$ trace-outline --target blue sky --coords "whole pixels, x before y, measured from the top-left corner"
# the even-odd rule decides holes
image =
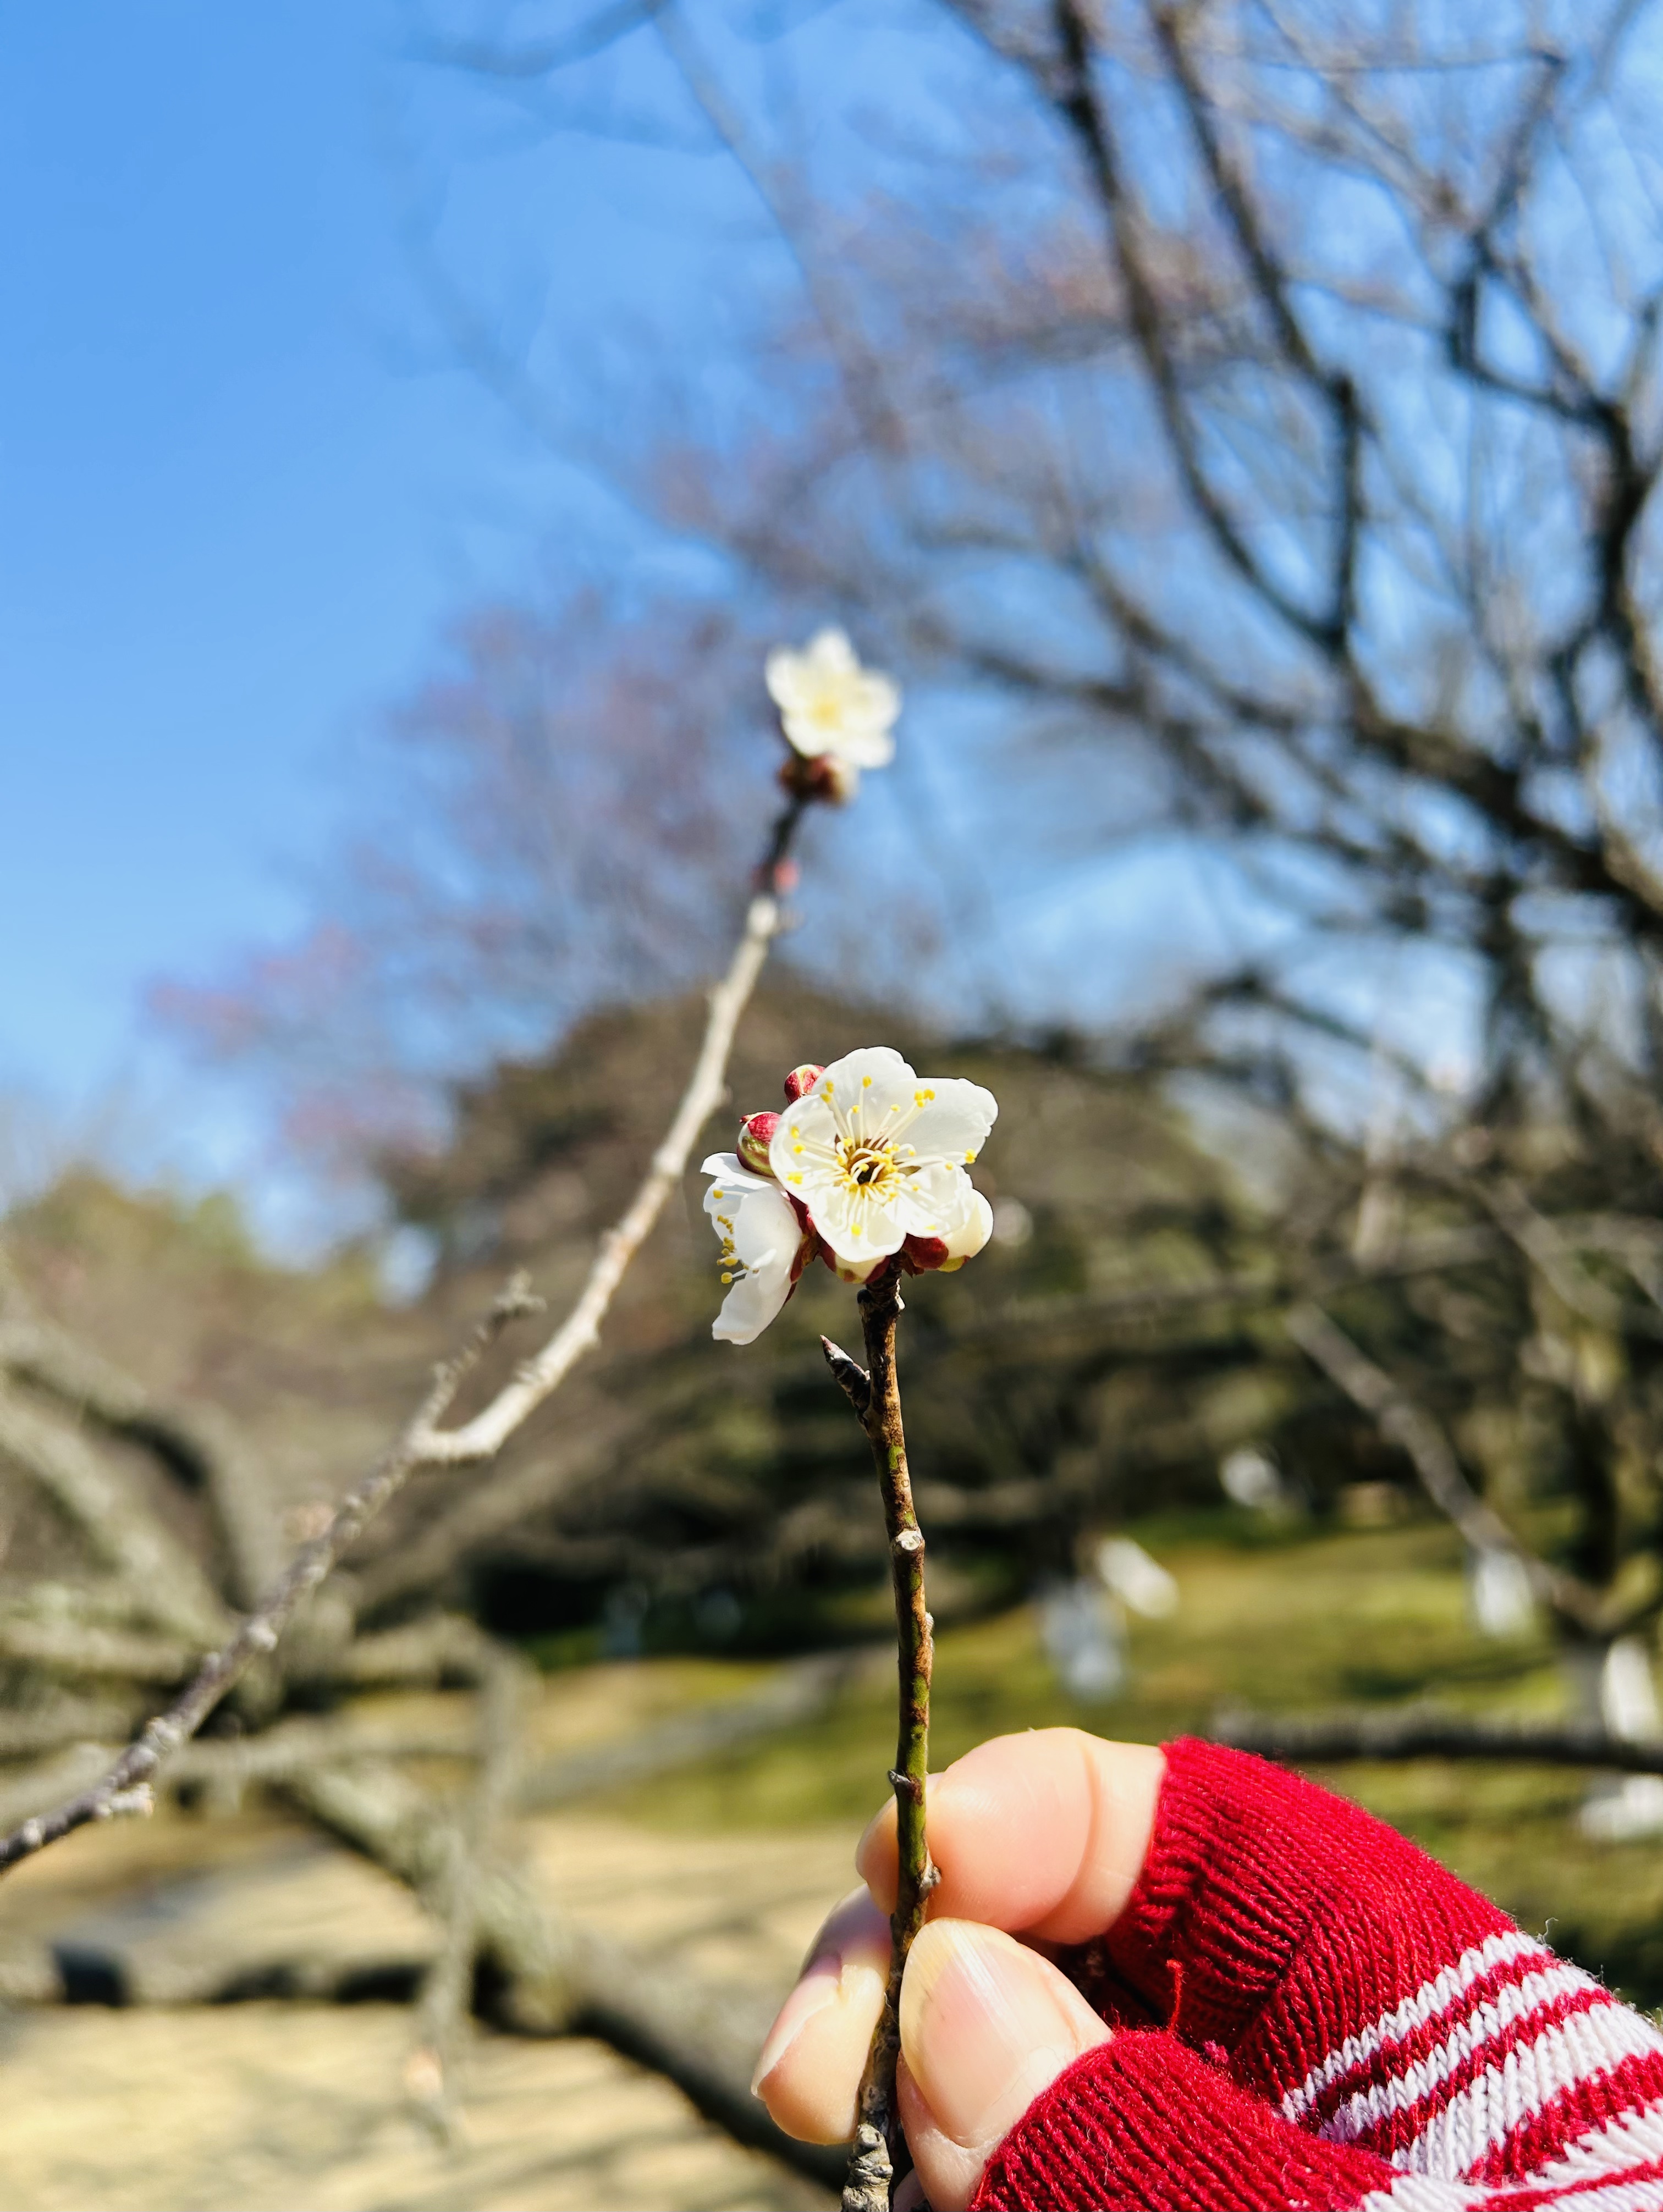
[[[585,413],[616,435],[667,360],[721,404],[725,347],[790,270],[755,197],[681,102],[664,99],[667,64],[647,33],[594,94],[673,119],[658,143],[545,127],[563,97],[521,106],[410,58],[401,0],[286,0],[281,8],[191,0],[68,0],[8,14],[0,30],[0,1200],[7,1186],[9,1099],[52,1148],[88,1145],[140,1171],[243,1181],[267,1226],[282,1226],[257,1101],[198,1080],[143,1025],[145,986],[222,973],[241,948],[291,939],[314,910],[314,877],[362,802],[366,732],[429,666],[443,623],[472,601],[551,571],[653,574],[676,560],[574,461]],[[1176,897],[1171,858],[1159,845],[1099,879],[1038,878],[1024,899],[1002,884],[1015,966],[1051,957],[1089,988],[1081,1020],[1154,981],[1143,914],[1184,909],[1199,939],[1239,938],[1248,921],[1186,877]],[[430,230],[490,317],[493,343],[529,352],[552,408],[570,410],[573,444],[557,459],[515,422],[436,329],[409,241]],[[807,78],[820,90],[904,34],[892,0],[807,10]],[[722,65],[754,74],[773,63],[730,37]],[[1090,962],[1065,951],[1089,919],[1100,941]],[[890,806],[922,803],[898,775]],[[908,725],[923,775],[927,731]]]
[[[174,1124],[180,1103],[139,1018],[143,987],[154,976],[204,972],[240,943],[285,933],[302,919],[307,872],[344,813],[355,744],[370,716],[417,675],[442,618],[481,591],[523,572],[553,511],[583,495],[431,337],[399,229],[411,195],[389,145],[418,140],[427,85],[398,64],[398,21],[382,0],[288,0],[278,9],[217,0],[73,0],[59,8],[9,10],[0,39],[0,197],[10,212],[0,250],[7,331],[0,351],[0,1090],[32,1095],[62,1127],[115,1109]],[[570,264],[606,258],[605,210],[557,155],[540,172],[552,206],[548,242]],[[204,1164],[235,1152],[235,1131],[215,1125],[192,1136]]]

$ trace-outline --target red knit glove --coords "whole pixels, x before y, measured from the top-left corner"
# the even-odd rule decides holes
[[[1131,2024],[1071,2067],[1032,2106],[988,2165],[971,2212],[1515,2212],[1550,2205],[1593,2212],[1663,2212],[1663,2036],[1580,1970],[1563,1963],[1392,1830],[1354,1806],[1255,1759],[1189,1740],[1171,1746],[1150,1850],[1126,1911],[1080,1961],[1081,1980],[1108,2019]]]

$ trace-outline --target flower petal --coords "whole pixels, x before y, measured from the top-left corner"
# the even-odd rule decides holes
[[[970,1164],[979,1152],[997,1117],[998,1107],[993,1095],[980,1085],[960,1079],[917,1079],[918,1108],[905,1131],[905,1141],[915,1149],[920,1162],[940,1158],[960,1166]]]
[[[725,1279],[730,1282],[729,1291],[712,1330],[716,1339],[744,1344],[753,1340],[782,1309],[792,1290],[794,1265],[804,1235],[790,1203],[775,1182],[752,1175],[733,1154],[712,1155],[704,1166],[715,1177],[704,1204],[721,1243]]]
[[[886,721],[874,722],[846,726],[835,747],[832,748],[849,772],[884,768],[893,760],[896,743]]]
[[[901,1054],[890,1047],[868,1047],[856,1049],[824,1067],[809,1096],[825,1102],[832,1110],[839,1134],[870,1137],[888,1133],[880,1121],[892,1102],[909,1098],[915,1083],[912,1070]]]
[[[814,1225],[840,1261],[862,1264],[894,1254],[903,1243],[907,1230],[891,1210],[881,1207],[863,1190],[827,1182],[807,1196]]]
[[[973,1205],[962,1226],[946,1238],[949,1256],[941,1263],[941,1272],[956,1272],[968,1258],[975,1256],[984,1248],[992,1234],[993,1218],[991,1205],[981,1193],[972,1190]]]
[[[769,1147],[770,1167],[778,1182],[812,1205],[809,1188],[836,1174],[838,1161],[835,1147],[839,1133],[831,1104],[810,1093],[787,1107]]]
[[[757,1263],[734,1281],[712,1327],[712,1335],[718,1340],[746,1346],[755,1340],[783,1309],[792,1291],[789,1253],[775,1265],[776,1255],[769,1254],[767,1264]]]
[[[905,1232],[925,1237],[939,1237],[949,1242],[962,1231],[973,1213],[977,1194],[962,1167],[943,1162],[928,1162],[905,1177],[892,1202],[892,1210]]]
[[[700,1172],[740,1185],[752,1185],[765,1189],[772,1187],[771,1182],[746,1166],[734,1152],[710,1155],[703,1162]],[[712,1194],[707,1192],[704,1203],[708,1212]]]
[[[813,635],[804,656],[817,675],[839,680],[860,676],[860,665],[846,633],[840,627],[828,626]]]

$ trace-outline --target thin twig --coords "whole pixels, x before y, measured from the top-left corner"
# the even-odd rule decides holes
[[[933,1623],[925,1602],[923,1539],[913,1506],[895,1361],[896,1326],[903,1308],[898,1273],[892,1267],[873,1279],[858,1296],[868,1362],[866,1370],[825,1338],[821,1340],[828,1365],[859,1417],[871,1447],[883,1499],[896,1612],[899,1686],[898,1748],[890,1778],[897,1804],[898,1888],[892,1921],[892,1958],[884,2003],[860,2089],[856,2130],[844,2189],[843,2212],[888,2212],[892,2182],[905,2173],[905,2148],[896,2098],[901,1983],[907,1958],[940,1875],[930,1860],[924,1832]]]
[[[429,1395],[383,1457],[337,1510],[326,1530],[300,1549],[266,1600],[199,1668],[180,1699],[151,1722],[100,1781],[0,1838],[0,1873],[89,1822],[149,1808],[151,1780],[164,1760],[195,1734],[218,1702],[257,1660],[272,1652],[294,1615],[371,1521],[418,1468],[490,1459],[555,1389],[598,1335],[600,1325],[628,1265],[649,1233],[708,1117],[722,1100],[735,1028],[780,926],[779,895],[786,857],[806,802],[794,794],[772,826],[744,929],[726,975],[713,991],[700,1051],[667,1133],[624,1217],[605,1237],[576,1304],[551,1338],[478,1414],[458,1430],[440,1427],[463,1382],[509,1321],[538,1307],[525,1280],[515,1279],[460,1353],[439,1369]]]
[[[1568,1308],[1600,1328],[1620,1332],[1627,1323],[1654,1335],[1663,1328],[1663,1317],[1643,1311],[1637,1315],[1625,1311],[1624,1302],[1588,1273],[1553,1222],[1534,1208],[1517,1179],[1508,1176],[1494,1182],[1477,1182],[1477,1193],[1502,1228]]]
[[[486,1407],[458,1430],[442,1431],[431,1424],[421,1438],[423,1458],[430,1463],[456,1463],[489,1458],[557,1386],[579,1357],[597,1341],[599,1327],[624,1273],[653,1227],[670,1191],[679,1181],[701,1128],[724,1097],[726,1073],[738,1019],[751,995],[781,921],[777,884],[803,800],[793,798],[771,835],[760,889],[751,902],[741,938],[725,977],[711,993],[706,1028],[694,1069],[667,1133],[624,1216],[605,1236],[582,1293],[560,1328]]]
[[[1284,1322],[1288,1335],[1355,1404],[1371,1416],[1383,1436],[1406,1453],[1428,1496],[1475,1551],[1496,1550],[1519,1559],[1535,1596],[1561,1617],[1586,1629],[1599,1626],[1599,1604],[1597,1593],[1535,1555],[1468,1483],[1442,1427],[1381,1369],[1368,1358],[1320,1307],[1307,1302],[1290,1308]]]

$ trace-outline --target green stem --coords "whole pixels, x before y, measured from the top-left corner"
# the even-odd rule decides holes
[[[832,1370],[861,1417],[878,1472],[889,1541],[898,1638],[899,1721],[896,1760],[890,1778],[896,1798],[899,1865],[897,1898],[892,1921],[892,1962],[885,2000],[860,2089],[856,2134],[843,2198],[843,2212],[887,2212],[892,2188],[910,2167],[896,2100],[899,1996],[905,1966],[939,1875],[930,1860],[924,1832],[933,1623],[925,1604],[924,1543],[912,1501],[894,1352],[897,1322],[903,1310],[898,1271],[890,1269],[863,1288],[859,1297],[868,1364],[865,1373],[829,1342],[825,1346]]]

